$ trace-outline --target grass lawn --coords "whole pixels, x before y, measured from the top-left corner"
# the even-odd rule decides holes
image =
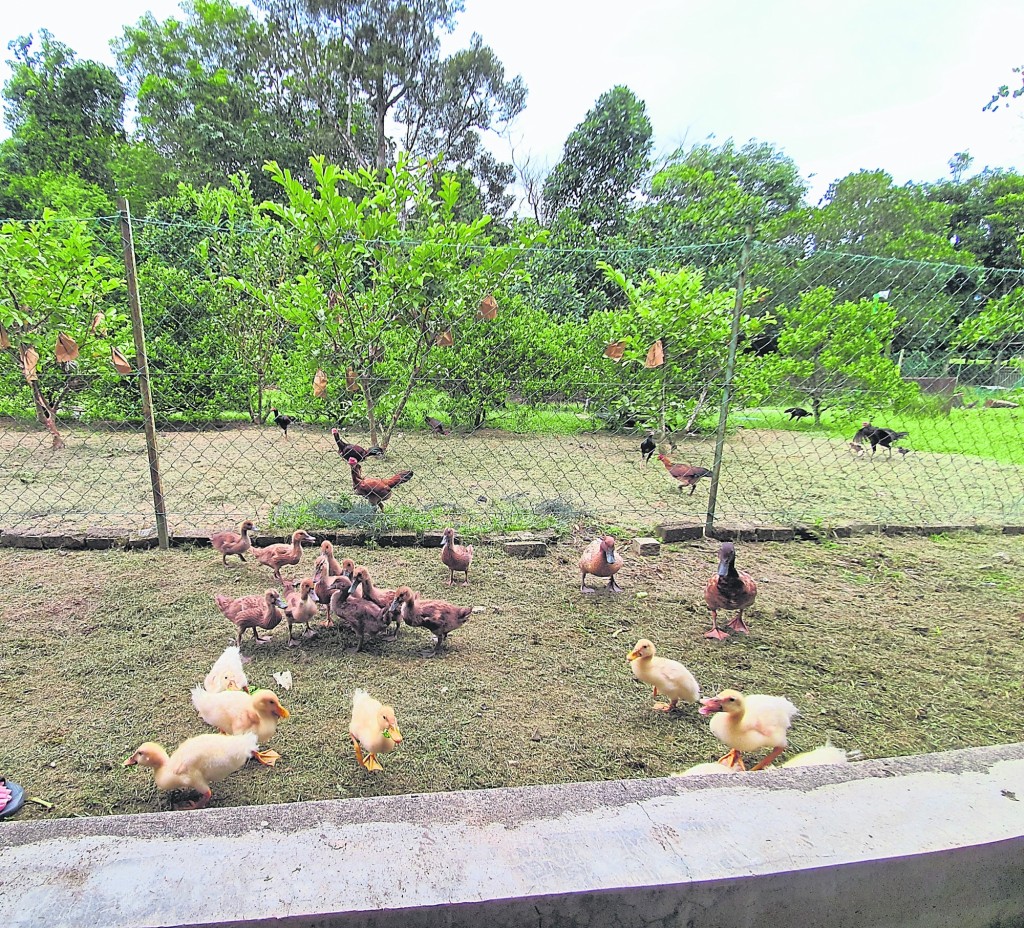
[[[955,410],[952,418],[888,423],[909,428],[911,455],[854,457],[846,443],[856,427],[829,422],[829,432],[781,422],[778,412],[738,412],[726,446],[717,510],[717,520],[771,523],[817,522],[826,525],[865,521],[900,524],[1003,523],[1024,521],[1024,422],[1014,410]],[[404,469],[415,470],[414,480],[398,488],[386,507],[388,528],[422,528],[452,521],[467,534],[562,524],[593,523],[648,533],[656,523],[674,520],[704,523],[709,481],[702,481],[693,496],[682,492],[657,460],[641,469],[638,436],[596,432],[521,432],[486,429],[441,437],[420,430],[397,433],[386,457],[363,464],[366,476],[386,476]],[[251,517],[264,529],[316,528],[351,497],[351,477],[327,430],[313,426],[293,425],[287,442],[273,425],[160,432],[160,458],[170,523],[175,530],[218,530]],[[11,427],[0,431],[0,528],[70,531],[99,526],[142,528],[154,524],[146,450],[141,434],[78,426],[66,428],[67,449],[54,454],[44,431]],[[711,468],[714,455],[714,436],[674,437],[673,461]],[[925,425],[950,429],[949,422],[974,431],[944,435],[946,450],[927,449]],[[565,428],[568,410],[559,417],[549,411],[532,425]],[[985,435],[998,453],[988,457],[972,450]],[[351,431],[348,439],[368,444],[367,437]]]
[[[406,628],[396,644],[373,644],[351,656],[327,633],[289,650],[281,627],[265,647],[246,642],[250,682],[275,688],[292,714],[270,745],[283,756],[275,768],[247,767],[214,789],[215,806],[665,775],[724,753],[692,706],[667,716],[651,711],[650,690],[631,679],[625,655],[639,636],[651,637],[664,655],[684,660],[709,695],[727,686],[788,696],[802,711],[791,732],[791,751],[815,748],[825,740],[878,757],[1017,741],[1024,712],[1024,651],[1019,613],[1024,592],[1024,538],[969,533],[932,538],[865,536],[834,544],[741,545],[738,562],[760,581],[758,601],[748,616],[753,634],[718,644],[701,637],[709,622],[701,591],[715,564],[713,542],[668,546],[658,559],[629,558],[620,575],[624,594],[581,596],[576,564],[582,541],[556,546],[546,560],[514,561],[492,546],[479,549],[470,585],[448,590],[437,550],[368,548],[349,551],[370,567],[382,587],[405,582],[427,594],[485,607],[451,637],[446,655],[423,658],[426,633]],[[28,804],[20,819],[152,811],[168,807],[148,772],[120,764],[144,739],[171,746],[204,730],[188,696],[234,633],[211,599],[217,591],[237,595],[265,590],[269,573],[257,565],[226,571],[210,550],[158,552],[36,552],[0,549],[0,575],[8,592],[0,608],[0,698],[5,706],[0,771],[55,807]],[[384,772],[371,776],[356,765],[347,736],[351,690],[358,685],[395,705],[404,740],[398,751],[383,758]],[[295,681],[290,692],[275,686],[272,673],[289,669]]]
[[[911,413],[888,413],[852,415],[844,411],[824,412],[820,428],[814,428],[812,419],[792,420],[778,408],[739,410],[730,419],[731,426],[751,429],[785,430],[833,437],[849,441],[865,420],[899,431],[909,431],[908,437],[897,442],[919,453],[944,454],[959,454],[1006,464],[1024,465],[1024,407],[1016,409],[989,409],[980,405],[973,408],[955,408],[947,415],[915,415]]]

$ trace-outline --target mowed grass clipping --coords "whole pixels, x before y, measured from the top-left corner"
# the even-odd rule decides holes
[[[651,711],[651,689],[632,680],[625,655],[641,635],[655,640],[661,654],[687,663],[708,695],[725,687],[788,696],[801,710],[791,732],[790,753],[832,742],[880,757],[1021,740],[1024,697],[1021,603],[1024,599],[1024,538],[967,533],[930,539],[866,537],[825,545],[807,543],[740,545],[738,563],[760,582],[758,601],[748,617],[753,634],[716,644],[701,637],[709,625],[702,590],[714,568],[716,544],[709,541],[666,547],[659,558],[626,557],[620,595],[580,595],[577,562],[584,540],[554,547],[546,560],[513,560],[494,547],[478,547],[469,586],[448,587],[437,549],[355,549],[344,552],[367,564],[381,587],[407,582],[425,594],[485,608],[451,636],[443,657],[423,657],[429,635],[406,627],[397,643],[372,643],[353,656],[328,632],[288,650],[282,625],[267,645],[244,644],[250,683],[274,688],[292,714],[270,745],[283,756],[274,769],[251,764],[213,789],[216,806],[667,775],[724,753],[693,705],[668,715]],[[4,708],[0,771],[54,808],[29,803],[19,819],[156,811],[170,807],[147,771],[121,765],[142,741],[154,739],[169,747],[206,730],[188,698],[234,633],[213,603],[214,593],[256,593],[273,584],[259,564],[226,571],[211,550],[156,552],[33,552],[2,549],[0,572],[7,595],[0,607],[0,695]],[[376,775],[357,767],[347,734],[351,691],[358,686],[395,706],[404,741]],[[295,685],[285,692],[271,676],[290,669]]]

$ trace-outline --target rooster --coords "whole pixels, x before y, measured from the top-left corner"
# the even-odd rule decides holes
[[[363,477],[359,463],[354,457],[350,457],[348,461],[351,471],[353,487],[355,494],[364,498],[378,508],[383,510],[383,504],[390,496],[394,488],[411,480],[415,473],[410,470],[401,472],[385,479],[367,478]]]
[[[681,484],[681,488],[687,486],[691,487],[689,496],[694,494],[696,485],[700,478],[711,475],[712,471],[701,467],[694,467],[683,464],[673,464],[666,454],[659,454],[658,458],[662,462],[669,474]]]
[[[271,412],[277,425],[282,431],[286,441],[288,437],[287,433],[289,427],[293,420],[291,417],[281,414],[277,408],[271,408]]]
[[[868,421],[864,421],[861,428],[853,438],[853,443],[860,443],[866,440],[870,442],[873,455],[878,445],[885,447],[891,459],[892,443],[896,440],[908,436],[910,432],[904,431],[897,431],[887,428],[874,426]]]
[[[356,444],[347,443],[341,436],[338,428],[332,428],[331,432],[337,445],[338,452],[344,459],[355,458],[358,462],[362,462],[367,456],[380,456],[384,454],[384,450],[377,446],[373,446],[368,449]]]
[[[803,418],[812,416],[812,413],[801,407],[791,407],[784,410],[784,413],[789,415],[790,421],[794,420],[799,420]]]
[[[657,447],[652,431],[648,431],[646,436],[640,447],[642,458],[642,466],[646,466]]]

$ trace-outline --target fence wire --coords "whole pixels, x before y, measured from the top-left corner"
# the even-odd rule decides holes
[[[153,218],[134,221],[135,255],[156,427],[156,449],[170,527],[177,533],[203,533],[253,518],[264,532],[334,528],[423,529],[455,524],[469,534],[587,523],[642,529],[660,522],[959,524],[1020,522],[1024,516],[1024,421],[1021,417],[1024,283],[1018,272],[890,259],[765,243],[668,244],[656,249],[434,246],[428,263],[421,240],[363,243],[363,262],[337,274],[312,260],[284,226]],[[2,227],[7,294],[1,295],[5,424],[0,433],[0,528],[51,532],[154,527],[154,505],[122,251],[121,218],[51,219]],[[363,477],[380,480],[412,470],[378,511],[358,493],[332,428],[344,442],[383,449],[360,463]],[[716,435],[727,382],[730,398],[715,510],[708,508]],[[38,397],[52,410],[63,449],[40,419]],[[412,286],[404,275],[412,265],[444,269]],[[734,372],[726,371],[734,325],[739,343]],[[740,270],[747,276],[740,314],[734,313]],[[59,332],[78,349],[60,351]]]

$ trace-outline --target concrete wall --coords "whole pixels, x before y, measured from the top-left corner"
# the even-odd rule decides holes
[[[0,925],[4,928],[239,925],[258,926],[488,926],[684,926],[690,928],[909,926],[916,928],[1024,927],[1024,748],[1023,744],[856,764],[724,777],[652,779],[518,789],[389,797],[32,823],[0,822]]]

